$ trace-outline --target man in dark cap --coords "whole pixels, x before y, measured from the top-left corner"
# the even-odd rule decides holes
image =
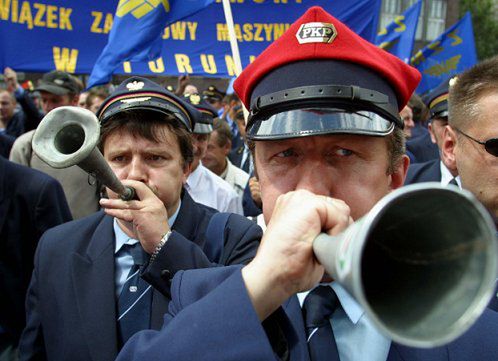
[[[218,113],[218,117],[221,117],[223,113],[224,109],[223,103],[223,99],[225,95],[222,91],[218,90],[216,86],[212,85],[210,85],[207,89],[202,92],[203,99],[207,101],[217,112]]]
[[[61,183],[74,220],[90,215],[99,209],[98,200],[98,191],[95,182],[89,182],[88,174],[77,166],[73,166],[67,169],[57,169],[53,168],[44,162],[33,152],[31,144],[35,129],[22,135],[15,141],[10,154],[10,160],[16,163],[24,165],[41,171],[55,178]],[[42,108],[45,113],[62,106],[75,106],[78,104],[79,94],[82,90],[80,82],[75,77],[68,73],[55,70],[44,75],[39,86],[35,89],[40,92]]]
[[[442,348],[425,350],[402,347],[379,332],[362,308],[341,285],[333,282],[314,288],[325,274],[312,251],[312,241],[321,231],[333,236],[344,230],[351,222],[366,214],[376,202],[392,190],[402,186],[409,160],[403,153],[404,138],[399,111],[404,106],[421,78],[418,72],[398,59],[362,39],[319,7],[312,7],[275,42],[244,70],[233,86],[251,112],[247,127],[247,137],[254,154],[255,170],[260,182],[264,216],[268,226],[255,259],[247,266],[180,272],[173,281],[170,314],[165,319],[166,324],[160,332],[148,331],[135,335],[124,348],[118,360],[314,360],[449,360],[456,353],[461,360],[473,358],[466,348]],[[492,360],[496,357],[497,348],[494,340],[481,351],[480,359]],[[312,309],[324,312],[311,323]],[[485,331],[498,336],[496,326]],[[318,305],[319,301],[330,301],[328,305]]]
[[[440,182],[443,186],[451,184],[460,186],[460,182],[457,169],[449,160],[442,151],[443,142],[446,135],[445,130],[448,123],[448,98],[449,86],[456,81],[456,77],[445,81],[428,95],[428,106],[430,113],[430,118],[429,129],[432,142],[437,145],[439,152],[439,158],[427,162],[411,164],[408,170],[405,184],[409,184],[425,182]]]
[[[217,117],[216,110],[197,94],[188,94],[184,98],[201,113],[201,117],[194,127],[193,134],[194,160],[193,159],[191,172],[187,179],[186,186],[189,193],[196,202],[203,204],[216,209],[221,212],[229,212],[243,214],[241,198],[230,185],[203,165],[201,160],[206,154],[209,138],[213,130],[213,119]]]
[[[260,228],[242,216],[218,213],[208,207],[195,203],[183,188],[190,171],[193,154],[191,132],[200,117],[199,111],[149,79],[134,77],[123,82],[110,97],[105,100],[97,114],[101,124],[100,148],[107,163],[122,182],[136,190],[137,200],[123,201],[108,189],[108,199],[101,199],[100,203],[104,210],[88,217],[50,230],[42,238],[35,257],[35,268],[27,299],[27,325],[20,344],[21,360],[37,359],[60,360],[113,360],[122,346],[131,335],[142,329],[159,329],[170,298],[170,280],[178,270],[212,266],[215,262],[223,265],[245,263],[253,258],[261,236]]]

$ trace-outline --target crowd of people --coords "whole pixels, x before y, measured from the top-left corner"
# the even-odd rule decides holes
[[[120,84],[86,90],[77,76],[60,71],[46,73],[32,91],[19,85],[14,69],[4,69],[5,89],[0,89],[0,291],[0,360],[336,360],[496,360],[498,356],[498,290],[473,326],[445,346],[417,348],[399,344],[377,329],[362,305],[343,286],[329,277],[313,254],[313,240],[321,233],[337,236],[365,214],[388,193],[409,184],[432,181],[468,190],[482,203],[498,225],[498,56],[487,59],[421,97],[415,93],[421,75],[417,70],[354,34],[350,29],[319,7],[312,7],[248,66],[235,81],[233,95],[212,86],[200,90],[188,76],[179,76],[176,90],[135,75]],[[100,124],[99,148],[107,164],[124,185],[135,189],[136,197],[128,202],[77,166],[61,169],[50,168],[33,150],[32,139],[45,114],[62,106],[82,107],[94,113]],[[250,111],[248,120],[244,115],[243,106]],[[301,31],[310,25],[315,31]]]

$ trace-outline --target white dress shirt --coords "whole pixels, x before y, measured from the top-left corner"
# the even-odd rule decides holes
[[[205,167],[200,163],[196,170],[192,172],[189,176],[185,187],[193,199],[197,202],[216,209],[221,212],[226,212],[235,213],[243,215],[242,201],[241,199],[228,183]]]
[[[336,310],[330,319],[339,355],[341,361],[363,361],[367,359],[370,361],[385,361],[389,353],[391,341],[378,331],[365,313],[365,312],[352,296],[337,282],[333,282],[329,284],[332,287],[338,298],[340,305]],[[301,307],[310,291],[297,294]]]
[[[249,174],[232,164],[228,158],[226,158],[227,162],[227,165],[224,172],[219,176],[229,184],[230,184],[242,200],[244,191],[249,179]]]

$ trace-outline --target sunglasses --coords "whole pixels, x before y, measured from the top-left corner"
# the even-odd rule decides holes
[[[484,146],[486,151],[490,154],[496,157],[498,157],[498,138],[492,138],[485,141],[480,141],[476,139],[465,133],[459,129],[454,127],[453,129],[459,133],[463,135],[474,142]]]

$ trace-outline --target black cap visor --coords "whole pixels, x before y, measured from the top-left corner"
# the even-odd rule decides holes
[[[389,134],[394,130],[395,124],[390,120],[384,118],[376,113],[369,111],[348,111],[343,109],[333,108],[310,108],[293,109],[270,115],[266,118],[259,118],[255,120],[248,126],[247,133],[248,139],[255,140],[271,140],[293,138],[307,136],[331,134],[351,134],[375,136],[385,136]]]
[[[36,89],[35,87],[35,91],[43,91],[60,96],[62,96],[70,93],[70,90],[61,86],[54,84],[45,83],[45,84],[41,84]]]

